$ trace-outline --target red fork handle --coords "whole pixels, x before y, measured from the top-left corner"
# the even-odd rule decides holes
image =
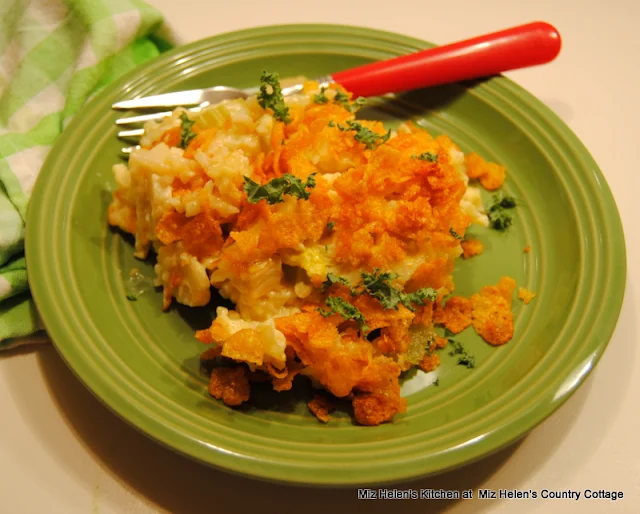
[[[493,75],[506,71],[543,64],[552,61],[559,53],[561,46],[561,38],[557,30],[547,22],[534,22],[459,42],[425,50],[384,61],[376,62],[332,74],[333,80],[342,85],[356,96],[375,96],[393,92],[399,92]]]

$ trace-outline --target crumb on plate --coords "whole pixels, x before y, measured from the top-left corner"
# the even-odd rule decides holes
[[[479,255],[484,251],[484,247],[481,241],[477,239],[470,239],[460,242],[463,250],[463,257],[466,259],[470,258],[474,256]]]
[[[533,299],[536,295],[537,294],[525,288],[521,287],[518,290],[518,295],[517,293],[518,299],[519,299],[525,304],[529,304]]]

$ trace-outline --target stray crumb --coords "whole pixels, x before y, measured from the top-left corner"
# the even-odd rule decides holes
[[[436,336],[435,340],[435,344],[436,348],[441,349],[445,348],[448,342],[448,339],[443,337]]]
[[[509,277],[502,277],[496,286],[487,286],[482,288],[480,293],[472,295],[470,299],[473,307],[473,326],[477,333],[486,341],[495,346],[507,343],[513,336],[514,330],[511,296],[515,288],[515,281]]]
[[[531,249],[531,246],[528,244],[524,249],[524,253],[530,253]]]
[[[440,364],[440,356],[436,353],[427,353],[422,359],[418,365],[423,371],[428,372],[435,370]]]
[[[484,251],[484,247],[481,241],[476,239],[471,239],[460,242],[463,250],[463,258],[467,259],[480,254]]]
[[[330,421],[329,413],[334,411],[336,407],[325,395],[316,394],[312,400],[307,403],[309,409],[321,422],[326,423]]]
[[[217,399],[221,399],[227,406],[237,406],[248,400],[250,395],[250,387],[245,366],[239,366],[237,367],[219,367],[213,370],[208,388],[209,394]]]
[[[533,292],[524,288],[520,287],[518,290],[518,299],[520,299],[525,304],[529,304],[536,295],[537,294]]]
[[[370,426],[376,426],[389,420],[397,413],[406,412],[406,400],[402,398],[380,392],[365,392],[353,394],[352,405],[354,411],[354,415],[359,424]]]
[[[475,153],[470,153],[465,156],[466,172],[469,178],[479,180],[483,188],[490,191],[494,191],[500,188],[504,183],[506,175],[506,171],[505,167],[494,163],[485,161],[481,156]]]
[[[454,334],[458,334],[468,327],[472,322],[472,304],[471,300],[463,297],[453,296],[447,302],[443,308],[440,304],[436,304],[433,319],[435,323],[442,325]]]

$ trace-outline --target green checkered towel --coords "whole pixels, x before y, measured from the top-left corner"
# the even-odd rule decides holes
[[[155,56],[168,45],[152,33],[163,21],[159,12],[138,0],[0,0],[0,350],[36,339],[23,337],[43,329],[29,292],[24,251],[25,220],[30,193],[46,155],[70,119],[96,90],[144,61]]]

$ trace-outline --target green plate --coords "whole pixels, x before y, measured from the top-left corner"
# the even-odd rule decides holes
[[[207,396],[207,380],[199,372],[198,356],[204,347],[193,338],[194,330],[209,325],[214,308],[161,310],[161,295],[150,290],[135,302],[126,301],[125,280],[133,266],[152,277],[152,262],[138,263],[132,256],[131,240],[106,226],[106,211],[114,184],[111,171],[120,151],[111,103],[134,96],[221,84],[243,87],[254,86],[263,68],[289,75],[317,76],[376,60],[416,51],[433,45],[404,36],[362,28],[326,25],[292,25],[259,28],[217,36],[170,51],[100,92],[74,119],[46,160],[31,200],[27,228],[27,259],[34,298],[56,347],[81,380],[111,409],[146,434],[188,456],[233,472],[286,482],[337,485],[391,482],[440,472],[480,458],[522,437],[562,404],[576,390],[602,354],[615,327],[625,288],[625,250],[621,223],[610,190],[588,151],[561,121],[538,100],[502,76],[481,83],[447,86],[405,95],[400,103],[369,114],[391,120],[396,116],[411,116],[433,133],[448,133],[466,151],[473,150],[508,167],[506,191],[519,199],[514,226],[506,234],[476,229],[487,250],[479,257],[459,263],[455,276],[458,292],[467,295],[507,274],[539,294],[529,306],[515,301],[515,338],[506,346],[494,349],[469,332],[460,337],[477,359],[476,370],[456,365],[456,359],[443,352],[437,387],[434,374],[415,373],[402,387],[408,401],[408,412],[379,427],[357,427],[345,413],[324,426],[307,412],[304,401],[309,392],[305,386],[292,393],[257,392],[251,406],[233,410]],[[522,251],[530,243],[531,254]]]

